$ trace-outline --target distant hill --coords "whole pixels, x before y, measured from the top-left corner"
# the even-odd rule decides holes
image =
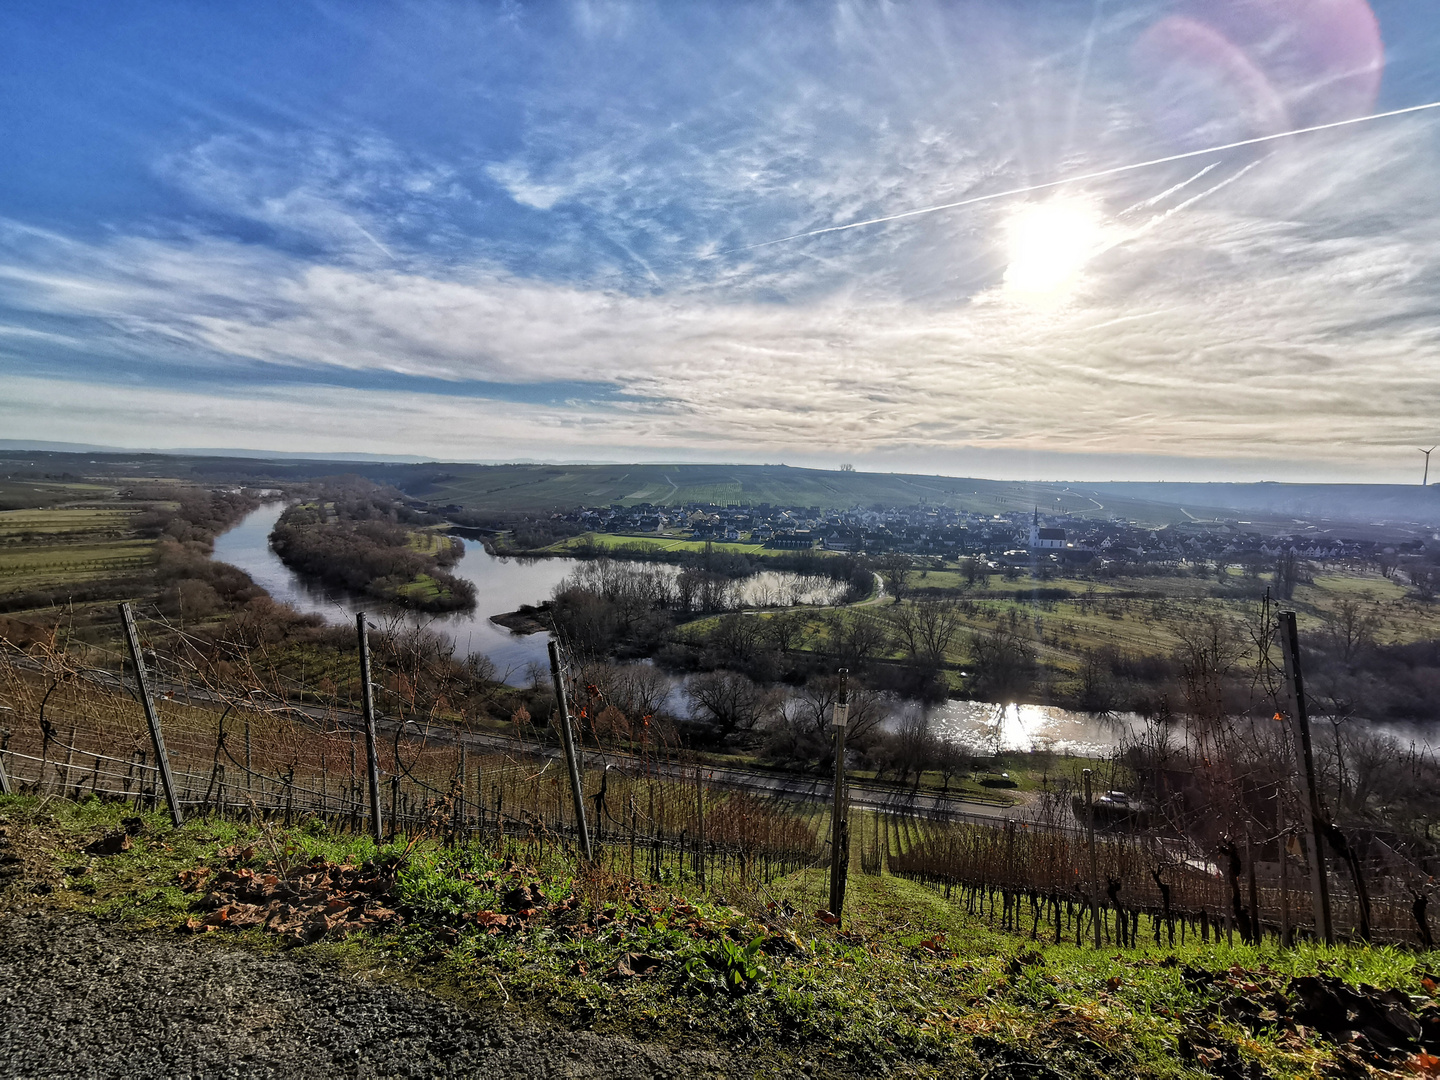
[[[504,465],[375,460],[359,456],[319,459],[301,455],[191,454],[8,447],[0,443],[0,476],[51,474],[177,477],[201,483],[284,483],[350,473],[388,484],[430,502],[484,512],[554,512],[586,505],[772,504],[833,510],[860,507],[931,504],[987,515],[1029,511],[1097,518],[1118,517],[1156,527],[1198,521],[1247,519],[1266,532],[1289,532],[1297,521],[1320,527],[1382,523],[1391,531],[1427,531],[1440,525],[1440,486],[1324,484],[1149,482],[1080,483],[1007,481],[915,474],[820,470],[776,465],[677,464],[585,465],[510,464]]]
[[[1271,517],[1286,516],[1309,522],[1320,520],[1430,526],[1440,525],[1440,486],[1398,485],[1243,483],[1129,483],[1085,484],[1083,489],[1141,502],[1184,507],[1196,516],[1214,517],[1206,509]]]

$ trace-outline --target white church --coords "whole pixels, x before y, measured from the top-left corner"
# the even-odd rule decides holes
[[[1066,545],[1066,534],[1064,529],[1056,528],[1041,528],[1037,506],[1030,530],[1029,546],[1032,551],[1037,550],[1063,549]]]

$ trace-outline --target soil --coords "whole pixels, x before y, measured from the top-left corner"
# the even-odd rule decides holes
[[[503,1010],[469,1011],[422,991],[359,979],[330,960],[302,951],[263,953],[215,940],[130,931],[81,915],[33,911],[0,913],[0,1077],[345,1077],[628,1078],[754,1076],[761,1063],[722,1052],[681,1049],[535,1024]]]

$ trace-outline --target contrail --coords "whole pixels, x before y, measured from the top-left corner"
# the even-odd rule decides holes
[[[1251,162],[1235,173],[1222,179],[1211,187],[1156,215],[1149,221],[1138,227],[1122,239],[1105,247],[1105,251],[1138,238],[1148,233],[1172,217],[1242,178],[1246,174],[1270,158],[1266,157]]]
[[[1440,108],[1440,101],[1429,103],[1237,141],[1200,150],[1184,152],[1141,162],[969,198],[949,203],[916,209],[846,224],[807,231],[755,244],[718,251],[701,258],[712,258],[729,253],[754,250],[795,240],[875,225],[1050,189],[1065,185],[1112,176],[1165,164],[1323,131]]]
[[[1084,44],[1076,88],[1072,100],[1070,114],[1068,120],[1064,145],[1068,149],[1073,141],[1080,105],[1087,81],[1101,12],[1105,0],[1094,0],[1091,20]]]
[[[1154,206],[1198,180],[1202,178],[1215,169],[1219,167],[1220,162],[1214,162],[1206,166],[1188,179],[1180,182],[1154,196],[1148,198],[1121,211],[1115,216],[1123,217],[1136,211]]]

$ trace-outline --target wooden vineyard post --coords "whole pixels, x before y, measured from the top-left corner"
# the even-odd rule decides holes
[[[697,829],[697,837],[694,860],[698,884],[701,889],[705,889],[705,809],[702,765],[697,761],[696,770]]]
[[[457,840],[463,843],[468,834],[468,815],[466,805],[467,768],[465,743],[461,741],[459,748],[459,759],[457,783],[455,788],[456,792],[455,813]]]
[[[1087,844],[1089,851],[1089,885],[1094,945],[1096,949],[1102,948],[1098,896],[1098,877],[1095,835],[1095,813],[1092,795],[1092,770],[1087,768],[1082,771],[1086,809]]]
[[[356,618],[362,688],[362,701],[365,730],[371,826],[372,834],[377,845],[383,842],[383,828],[372,686],[365,612],[358,612]]]
[[[586,820],[580,769],[574,744],[560,664],[557,643],[551,639],[548,646],[553,685],[557,703],[557,719],[568,771],[582,853],[587,862],[594,859]]]
[[[1281,941],[1282,947],[1287,948],[1292,945],[1288,889],[1288,870],[1287,831],[1284,806],[1284,790],[1277,785],[1276,795],[1278,844],[1279,852],[1279,870]]]
[[[139,694],[149,728],[164,791],[174,824],[178,829],[183,823],[183,817],[178,802],[163,739],[163,735],[154,701],[149,691],[147,675],[131,609],[128,602],[123,602],[118,606],[129,652],[135,672]]]
[[[1331,909],[1323,849],[1321,845],[1322,817],[1315,775],[1307,708],[1300,665],[1296,616],[1294,612],[1280,612],[1279,628],[1289,695],[1291,718],[1296,745],[1297,765],[1308,815],[1308,840],[1312,895],[1315,915],[1317,939],[1328,945],[1334,943]]]
[[[4,753],[0,751],[0,794],[11,795],[13,792],[9,778],[4,765]],[[8,744],[9,733],[7,729],[3,735],[4,741]],[[10,712],[13,710],[9,707],[0,707],[0,712]]]
[[[839,695],[832,712],[832,726],[834,737],[835,770],[832,798],[832,849],[829,903],[831,913],[839,919],[842,915],[848,854],[848,830],[846,826],[845,757],[845,741],[848,722],[847,668],[839,671]]]

